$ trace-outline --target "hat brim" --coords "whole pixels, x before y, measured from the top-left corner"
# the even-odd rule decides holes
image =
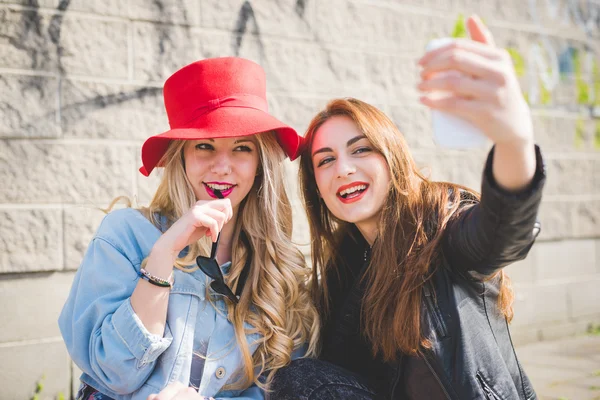
[[[143,143],[141,155],[143,165],[139,171],[146,176],[156,167],[166,151],[171,140],[192,140],[246,136],[257,134],[270,131],[275,131],[278,142],[285,153],[291,160],[297,158],[302,140],[295,130],[264,111],[252,108],[230,107],[221,107],[201,116],[192,122],[188,128],[173,129],[149,138]]]

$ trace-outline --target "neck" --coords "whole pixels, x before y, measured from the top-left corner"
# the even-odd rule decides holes
[[[372,246],[376,238],[378,233],[378,229],[377,222],[373,220],[374,221],[365,221],[354,224],[367,242],[368,242],[369,246]]]
[[[223,227],[220,234],[219,245],[216,257],[219,263],[222,264],[232,260],[232,246],[234,230],[236,224],[238,211],[237,209],[233,209],[233,217]]]

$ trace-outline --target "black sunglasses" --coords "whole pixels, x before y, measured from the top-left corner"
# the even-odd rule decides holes
[[[228,268],[231,266],[231,262],[227,262],[220,267],[216,259],[216,255],[220,237],[220,232],[216,240],[212,245],[210,257],[199,256],[196,258],[196,262],[199,268],[209,277],[214,280],[210,284],[210,286],[215,293],[225,296],[236,305],[240,301],[225,282],[221,268]],[[219,190],[213,189],[214,192],[218,198],[224,198]]]

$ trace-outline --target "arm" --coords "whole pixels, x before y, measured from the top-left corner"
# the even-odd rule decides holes
[[[483,176],[481,199],[479,203],[462,207],[447,225],[442,245],[444,254],[451,267],[463,272],[473,271],[485,276],[489,276],[501,268],[526,256],[540,230],[540,226],[536,219],[545,180],[545,172],[542,157],[538,147],[535,147],[536,158],[534,176],[526,187],[517,192],[510,192],[500,187],[496,181],[493,171],[495,152],[494,147],[488,157]]]
[[[139,279],[136,267],[141,260],[131,260],[112,243],[101,237],[95,237],[88,248],[82,263],[76,275],[70,294],[59,318],[59,325],[66,345],[72,359],[83,371],[104,384],[113,391],[120,394],[130,393],[141,387],[153,370],[156,360],[168,347],[173,339],[167,325],[160,335],[150,333],[133,310],[129,299]]]

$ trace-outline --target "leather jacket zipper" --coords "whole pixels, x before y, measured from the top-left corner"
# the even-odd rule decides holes
[[[485,394],[487,399],[492,400],[500,400],[500,397],[496,395],[494,391],[493,391],[482,377],[479,372],[477,372],[476,377],[482,389]]]
[[[442,383],[440,379],[430,363],[426,356],[423,356],[423,359],[436,380],[442,389],[445,395],[448,400],[452,400],[444,385]]]
[[[423,286],[426,302],[429,307],[431,313],[436,322],[437,328],[442,338],[447,337],[448,333],[440,311],[436,304],[434,299],[432,298],[432,294],[427,282]]]

